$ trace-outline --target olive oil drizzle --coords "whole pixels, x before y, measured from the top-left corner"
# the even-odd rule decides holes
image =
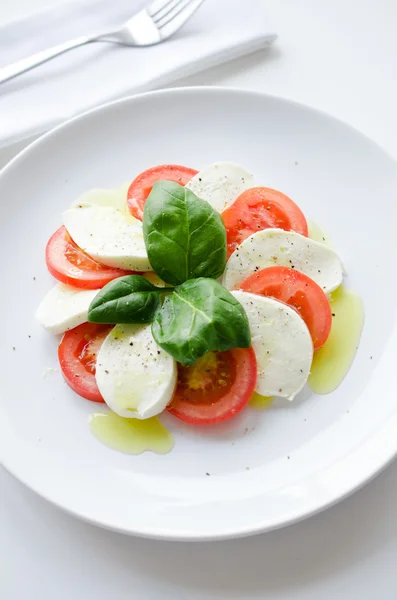
[[[332,293],[330,298],[333,322],[330,335],[324,346],[315,352],[308,383],[313,392],[320,394],[327,394],[335,390],[341,383],[351,367],[358,347],[364,322],[364,312],[362,300],[353,290],[341,286]]]
[[[151,451],[158,454],[165,454],[171,451],[174,445],[174,439],[172,435],[160,421],[157,417],[141,420],[137,419],[123,418],[111,411],[103,412],[102,411],[91,414],[89,420],[90,431],[99,442],[117,451],[127,454],[140,454],[146,451]]]

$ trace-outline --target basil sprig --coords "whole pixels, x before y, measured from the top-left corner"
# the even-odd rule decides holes
[[[145,203],[143,218],[143,230],[145,243],[149,261],[156,273],[165,281],[173,285],[178,285],[189,279],[200,277],[208,277],[217,278],[223,273],[226,263],[226,231],[220,214],[212,208],[210,204],[200,199],[189,189],[171,181],[160,181],[155,183]]]
[[[151,266],[160,278],[176,288],[161,288],[155,286],[142,276],[131,275],[118,278],[106,285],[96,296],[89,307],[88,320],[96,323],[119,324],[152,322],[152,332],[156,343],[183,365],[189,365],[208,352],[213,350],[224,351],[237,347],[249,347],[251,342],[248,320],[243,307],[216,279],[223,273],[226,262],[226,232],[221,216],[206,202],[200,199],[191,191],[176,183],[168,181],[159,181],[154,186],[145,204],[143,219],[143,229],[146,248]],[[162,299],[166,292],[170,292],[162,303]]]
[[[235,299],[233,295],[214,279],[200,278],[188,281],[175,288],[173,293],[166,298],[162,306],[156,313],[152,326],[153,337],[158,344],[179,362],[185,365],[189,365],[208,352],[213,350],[224,351],[237,347],[250,347],[251,342],[247,316],[242,305]]]
[[[109,324],[130,324],[147,323],[152,321],[155,313],[160,304],[160,294],[165,293],[166,289],[155,286],[142,276],[136,275],[128,275],[113,280],[103,287],[93,300],[90,305],[88,313],[88,320],[91,322]]]

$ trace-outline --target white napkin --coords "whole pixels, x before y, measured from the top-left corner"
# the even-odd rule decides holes
[[[0,147],[34,136],[79,113],[108,101],[142,91],[159,87],[176,79],[213,66],[264,47],[277,37],[271,32],[261,0],[206,0],[187,24],[172,38],[156,46],[141,48],[129,48],[104,43],[92,44],[72,50],[14,79],[0,85]],[[82,0],[56,7],[4,25],[0,29],[0,67],[77,36],[111,29],[120,25],[145,3],[140,0]]]

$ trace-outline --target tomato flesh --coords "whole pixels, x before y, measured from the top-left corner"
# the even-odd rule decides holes
[[[93,259],[75,244],[64,226],[62,226],[55,232],[47,243],[46,252],[46,262],[49,272],[60,282],[82,289],[99,289],[114,279],[131,273],[132,272],[105,266]]]
[[[95,377],[97,356],[101,346],[113,326],[90,323],[85,323],[65,333],[60,343],[58,350],[58,357],[62,372],[66,382],[77,394],[88,400],[96,402],[104,402],[96,383]]]
[[[127,202],[130,213],[137,219],[142,220],[145,201],[150,193],[153,186],[157,181],[164,180],[172,181],[184,186],[189,182],[192,177],[198,173],[197,170],[178,165],[166,164],[153,167],[143,172],[134,179],[129,188],[127,195]]]
[[[320,348],[326,341],[330,333],[332,322],[332,314],[330,304],[326,295],[319,285],[304,274],[288,267],[276,266],[257,271],[243,281],[240,288],[244,291],[271,297],[287,304],[296,310],[305,322],[308,328],[312,338],[314,349]]]
[[[178,379],[175,394],[167,410],[182,421],[193,424],[216,424],[231,418],[240,412],[247,404],[255,387],[257,373],[256,358],[253,349],[236,348],[225,352],[211,352],[201,358],[189,367],[178,364]]]
[[[269,228],[278,228],[288,231],[294,231],[308,237],[308,229],[306,220],[301,210],[288,196],[274,189],[263,187],[254,187],[245,191],[237,198],[235,202],[222,212],[222,216],[227,234],[227,247],[228,258],[242,241],[257,231]]]

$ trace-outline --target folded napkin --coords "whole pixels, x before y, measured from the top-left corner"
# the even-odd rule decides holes
[[[264,47],[276,38],[270,29],[261,0],[206,0],[186,25],[172,38],[156,46],[143,48],[125,47],[104,43],[92,44],[72,50],[14,79],[0,85],[0,147],[38,135],[59,123],[94,106],[142,91],[156,88],[182,77],[216,65]],[[141,0],[85,0],[56,6],[0,27],[0,67],[72,38],[118,27],[146,3]]]

